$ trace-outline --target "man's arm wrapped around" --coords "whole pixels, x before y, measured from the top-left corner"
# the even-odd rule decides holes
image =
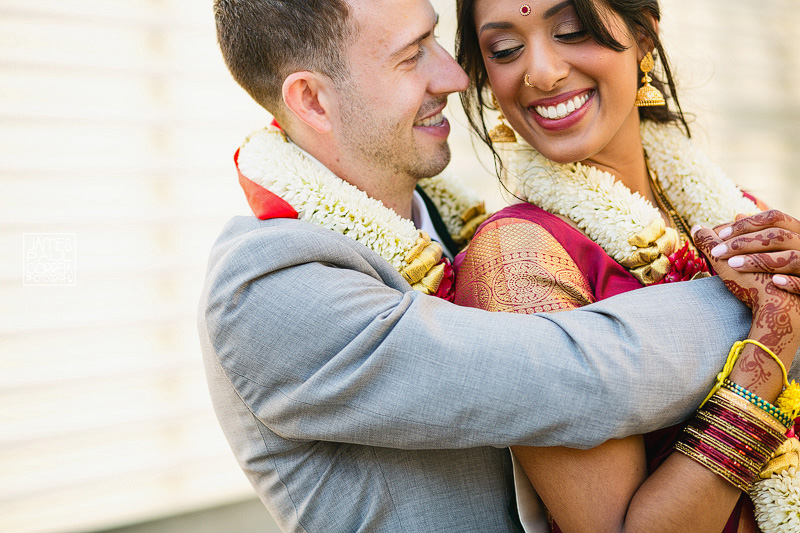
[[[547,316],[522,316],[461,308],[414,291],[388,263],[356,242],[296,220],[259,221],[241,217],[230,224],[214,249],[200,315],[213,354],[236,392],[262,423],[285,438],[324,440],[411,449],[458,448],[516,445],[591,447],[612,438],[649,431],[685,419],[702,400],[733,342],[747,334],[750,312],[713,279],[642,290],[578,310]]]

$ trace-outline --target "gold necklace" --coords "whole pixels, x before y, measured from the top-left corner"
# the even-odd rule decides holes
[[[684,219],[677,211],[669,199],[664,192],[658,181],[654,178],[648,162],[647,154],[645,152],[645,160],[648,178],[659,208],[669,216],[671,226],[680,233],[685,241],[689,242],[691,248],[695,250],[691,237],[691,231],[687,223]]]

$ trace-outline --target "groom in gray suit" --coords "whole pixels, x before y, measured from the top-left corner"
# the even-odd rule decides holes
[[[464,309],[417,291],[380,255],[340,233],[294,218],[237,217],[229,223],[213,248],[200,309],[199,325],[209,385],[218,419],[243,470],[280,526],[286,531],[477,532],[519,531],[508,445],[592,447],[609,439],[651,431],[686,418],[706,394],[732,343],[747,335],[750,313],[714,279],[643,289],[575,311],[528,316]],[[419,225],[426,216],[413,217],[416,181],[439,173],[449,161],[447,120],[441,114],[448,94],[466,88],[466,75],[434,38],[437,17],[428,0],[216,0],[215,10],[220,46],[234,78],[278,120],[289,140],[317,163]]]

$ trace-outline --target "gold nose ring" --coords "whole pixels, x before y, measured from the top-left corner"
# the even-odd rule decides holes
[[[529,74],[526,73],[524,78],[524,82],[527,87],[534,88],[534,85],[531,84],[529,80]]]

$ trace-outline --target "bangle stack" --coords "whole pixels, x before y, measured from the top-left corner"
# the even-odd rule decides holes
[[[734,344],[725,367],[718,377],[716,385],[685,429],[681,437],[675,444],[675,449],[701,464],[743,491],[748,492],[759,479],[759,474],[778,448],[785,442],[787,432],[794,421],[790,410],[780,409],[739,385],[727,379],[745,344],[750,343],[758,345],[780,364],[786,381],[785,369],[779,359],[767,348],[756,341],[748,340]],[[793,401],[787,403],[797,404]]]
[[[716,393],[688,424],[679,440],[675,443],[675,449],[688,456],[722,477],[743,491],[748,491],[759,478],[760,471],[774,453],[785,440],[786,427],[773,416],[753,403],[724,388]]]

